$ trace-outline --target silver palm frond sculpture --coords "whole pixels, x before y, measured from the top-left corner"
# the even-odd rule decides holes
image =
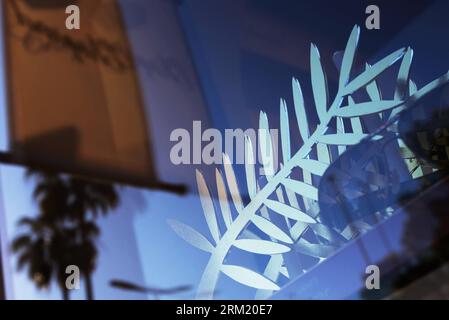
[[[190,226],[175,220],[167,221],[172,229],[188,243],[210,254],[210,257],[198,286],[198,292],[209,292],[201,298],[212,299],[221,273],[244,285],[258,289],[256,298],[265,298],[280,289],[279,277],[290,278],[290,273],[284,258],[293,251],[316,259],[316,264],[328,257],[358,233],[371,227],[362,221],[356,221],[343,230],[336,230],[321,223],[319,214],[317,181],[325,172],[332,160],[331,148],[337,148],[337,154],[343,153],[347,146],[355,145],[367,136],[362,125],[362,118],[369,115],[377,115],[382,118],[388,113],[393,115],[405,107],[408,101],[418,99],[449,80],[448,73],[418,90],[409,76],[413,53],[410,48],[401,48],[372,65],[366,65],[366,69],[356,76],[352,76],[354,60],[359,39],[360,27],[354,26],[344,51],[339,73],[338,89],[333,101],[329,99],[327,80],[318,49],[315,45],[311,45],[310,56],[312,91],[319,123],[311,132],[301,87],[297,79],[292,79],[293,106],[300,137],[291,137],[289,108],[282,98],[280,104],[280,134],[283,165],[275,172],[273,157],[273,142],[269,133],[269,122],[266,113],[260,112],[259,129],[259,148],[261,152],[265,183],[261,184],[256,174],[254,147],[250,138],[245,137],[245,163],[246,185],[250,200],[244,204],[233,167],[228,156],[223,154],[223,173],[216,169],[216,184],[220,213],[216,208],[208,186],[201,172],[195,172],[204,215],[212,241]],[[226,259],[230,251],[234,247],[254,254],[271,256],[264,270],[257,271],[235,264],[229,264]],[[380,75],[398,61],[401,61],[394,98],[390,101],[383,98],[376,81]],[[370,100],[356,103],[351,95],[360,90],[366,90]],[[311,232],[326,242],[312,242],[302,236],[307,232]],[[302,144],[296,151],[291,148],[291,139],[302,140]],[[249,231],[249,226],[257,228],[263,237]],[[413,161],[413,157],[402,144],[403,152]],[[328,130],[334,120],[336,130]],[[299,179],[291,173],[300,170]],[[344,121],[350,122],[350,129],[345,126]],[[224,227],[220,230],[220,218]],[[238,214],[233,215],[232,206]],[[282,226],[277,222],[282,217]]]

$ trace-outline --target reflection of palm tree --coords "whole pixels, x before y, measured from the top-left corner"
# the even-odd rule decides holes
[[[99,214],[107,214],[109,210],[115,208],[118,204],[118,196],[116,190],[112,185],[93,182],[87,182],[78,178],[71,177],[68,182],[70,197],[68,205],[70,218],[77,223],[79,229],[80,243],[79,250],[75,251],[80,254],[77,257],[78,265],[86,281],[86,296],[88,300],[93,300],[93,292],[91,275],[96,266],[97,250],[94,241],[96,236],[92,229],[92,219],[97,218]]]
[[[64,233],[57,232],[57,228],[50,224],[42,218],[31,219],[29,218],[24,218],[18,223],[29,229],[29,233],[20,235],[15,239],[12,245],[13,251],[19,254],[18,261],[18,270],[22,269],[26,265],[28,265],[28,272],[30,277],[39,289],[48,287],[53,277],[56,277],[57,282],[62,291],[65,301],[69,298],[68,290],[65,285],[65,267],[70,264],[67,258],[71,257],[67,253],[67,242]]]
[[[116,207],[118,203],[118,195],[113,185],[87,181],[73,177],[64,177],[60,175],[30,170],[26,175],[35,177],[37,182],[34,192],[34,198],[38,203],[40,212],[36,219],[23,219],[21,224],[29,227],[29,233],[18,236],[13,242],[13,251],[20,253],[18,267],[21,268],[28,263],[30,276],[39,288],[47,287],[54,275],[63,292],[64,298],[68,298],[68,293],[65,286],[65,268],[69,265],[77,265],[85,280],[86,296],[88,300],[93,299],[93,290],[91,276],[96,266],[97,250],[95,242],[99,235],[99,230],[94,221],[100,214],[107,214],[109,210]]]

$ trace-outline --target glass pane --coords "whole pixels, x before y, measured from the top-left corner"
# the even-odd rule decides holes
[[[431,282],[433,273],[442,279],[447,263],[446,204],[447,126],[448,43],[444,40],[449,27],[446,15],[449,4],[444,0],[396,1],[369,8],[366,2],[271,0],[188,0],[79,0],[81,30],[70,30],[64,19],[76,29],[76,10],[66,14],[67,0],[44,1],[19,0],[14,3],[3,1],[2,29],[0,93],[0,159],[1,163],[0,232],[2,265],[7,298],[14,299],[264,299],[350,299],[443,297],[443,284]],[[368,270],[379,270],[381,291],[367,288]],[[73,142],[67,135],[53,134],[68,127],[75,133]],[[65,282],[79,268],[80,287],[76,282]],[[64,103],[58,102],[72,87],[75,94]],[[87,171],[76,166],[78,159],[88,159]],[[48,72],[34,72],[48,65]]]

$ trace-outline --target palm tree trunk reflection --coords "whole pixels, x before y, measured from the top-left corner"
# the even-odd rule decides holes
[[[18,254],[17,268],[20,270],[27,266],[29,277],[39,289],[47,288],[51,282],[55,280],[62,292],[63,299],[69,299],[69,292],[65,283],[67,275],[65,271],[68,265],[77,265],[85,281],[86,298],[90,300],[94,299],[94,293],[92,281],[92,274],[96,267],[98,251],[96,245],[100,232],[96,222],[99,215],[106,215],[119,204],[119,197],[115,185],[89,181],[76,177],[70,177],[48,172],[29,170],[26,175],[35,179],[36,183],[33,195],[40,211],[34,218],[23,218],[18,225],[27,228],[26,232],[18,235],[12,243],[12,251]]]

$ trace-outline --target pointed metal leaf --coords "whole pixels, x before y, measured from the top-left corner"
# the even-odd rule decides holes
[[[240,239],[247,239],[256,240],[260,240],[261,238],[253,232],[247,229],[244,229],[241,234]]]
[[[308,224],[298,221],[291,227],[290,232],[292,238],[295,242],[300,239],[300,238],[309,228],[312,224]]]
[[[289,203],[292,207],[299,209],[300,208],[298,200],[296,194],[292,191],[286,188],[285,189]]]
[[[251,199],[254,198],[257,192],[256,184],[255,163],[254,153],[252,144],[251,139],[249,136],[245,136],[245,169],[248,191],[249,195]]]
[[[324,163],[329,164],[331,163],[330,153],[327,145],[322,143],[317,143],[317,157],[319,161]]]
[[[413,55],[413,50],[410,48],[408,48],[402,60],[398,75],[398,77],[394,94],[394,100],[405,100],[409,95],[409,87],[410,69],[412,61]],[[392,110],[392,111],[389,117],[391,119],[400,112],[404,109],[404,105],[402,105]]]
[[[288,271],[288,269],[284,266],[283,266],[279,268],[279,273],[286,277],[286,278],[290,278]]]
[[[339,117],[337,117],[336,122],[337,127],[336,127],[338,135],[339,134],[345,135],[346,131],[343,119]],[[339,155],[343,154],[346,150],[346,146],[341,144],[339,144],[337,150],[338,148],[338,153]]]
[[[276,282],[281,274],[282,274],[284,267],[282,267],[283,265],[283,259],[282,255],[275,255],[271,256],[267,265],[264,271],[264,276],[273,281]],[[255,297],[255,300],[265,300],[269,298],[273,293],[273,291],[271,290],[257,290]],[[287,273],[287,279],[288,277],[288,271]]]
[[[312,179],[312,175],[310,171],[304,169],[302,173],[303,175],[303,181],[308,184],[313,184]],[[309,160],[309,156],[308,155],[305,159],[305,160]],[[319,158],[318,160],[320,162],[322,162]],[[324,162],[323,162],[326,165],[328,164]]]
[[[413,50],[409,47],[403,57],[398,74],[398,77],[395,90],[394,97],[395,100],[401,100],[407,97],[408,91],[408,87],[410,76],[410,70],[413,57]]]
[[[343,96],[351,94],[356,91],[362,88],[368,84],[382,73],[404,55],[404,47],[394,52],[378,62],[351,81],[343,90],[342,93]]]
[[[292,207],[283,203],[272,200],[265,200],[264,204],[270,209],[277,213],[282,215],[290,219],[301,221],[305,223],[316,223],[315,219],[311,218],[310,216],[298,209]]]
[[[372,101],[381,101],[382,99],[382,97],[381,92],[376,80],[374,80],[366,85],[366,90],[369,96]],[[367,70],[371,68],[371,64],[370,66],[367,62],[365,66],[365,70]]]
[[[257,289],[270,290],[280,290],[279,286],[272,281],[254,271],[243,267],[232,265],[222,265],[221,271],[229,277],[238,282],[247,286],[252,287]]]
[[[288,252],[291,250],[288,246],[270,241],[264,240],[241,239],[234,242],[234,246],[238,248],[252,253],[269,255],[280,254]]]
[[[293,94],[295,111],[296,116],[299,130],[301,136],[304,141],[308,139],[310,134],[306,111],[305,112],[305,107],[304,100],[300,84],[297,79],[293,78],[292,81]]]
[[[196,170],[196,177],[200,198],[206,221],[212,236],[216,243],[219,241],[220,236],[217,222],[216,218],[215,209],[207,186],[202,173],[198,170]]]
[[[284,181],[282,182],[284,186],[301,195],[307,198],[314,200],[318,200],[318,190],[317,188],[313,186],[300,181],[295,180],[291,179],[284,179]]]
[[[225,172],[226,179],[234,205],[239,213],[243,210],[243,204],[240,192],[238,186],[234,171],[230,160],[228,155],[227,154],[223,154],[223,164]]]
[[[298,162],[298,166],[311,173],[320,176],[322,176],[327,169],[328,165],[319,161],[310,159],[300,159]]]
[[[353,65],[355,54],[358,44],[360,33],[360,28],[356,24],[353,29],[349,38],[345,49],[341,66],[340,71],[339,87],[344,88],[347,84],[350,78],[351,70]]]
[[[291,156],[290,132],[289,123],[289,117],[287,108],[285,100],[281,99],[280,106],[280,122],[281,138],[281,142],[283,158],[283,162],[286,163],[290,160]]]
[[[363,134],[363,129],[361,121],[362,120],[358,117],[351,117],[350,120],[353,132],[354,133],[359,134]],[[350,106],[355,104],[355,103],[352,97],[350,95],[348,98],[348,102]]]
[[[415,94],[418,90],[416,83],[412,80],[410,80],[409,83],[409,96],[411,96]]]
[[[324,116],[327,112],[328,96],[328,88],[327,83],[326,76],[321,63],[320,59],[320,55],[317,47],[313,44],[311,44],[310,52],[311,66],[311,73],[312,87],[317,113],[319,117],[320,121],[323,121]]]
[[[268,220],[260,216],[256,215],[252,218],[252,220],[253,224],[259,229],[269,236],[285,243],[292,244],[293,242],[289,236],[283,231],[278,227]]]
[[[358,144],[361,140],[367,136],[367,134],[350,133],[347,133],[343,134],[328,134],[320,136],[317,140],[317,141],[330,145],[353,145]]]
[[[336,111],[336,116],[345,117],[355,117],[367,115],[385,111],[399,106],[403,104],[403,101],[389,100],[383,100],[385,101],[373,102],[374,101],[369,102],[359,103],[351,105],[341,108]]]
[[[191,227],[181,222],[174,220],[169,219],[167,222],[174,232],[184,240],[193,246],[201,250],[208,252],[212,252],[214,248],[212,244],[201,234],[197,231]]]
[[[261,111],[260,113],[259,126],[259,139],[260,153],[262,158],[262,162],[264,170],[264,173],[268,179],[274,175],[274,159],[272,143],[269,127],[268,120],[266,113]]]
[[[227,228],[231,227],[232,221],[232,217],[231,212],[228,201],[226,187],[221,173],[217,168],[216,170],[217,192],[218,192],[219,202],[223,219]]]
[[[446,73],[440,77],[432,81],[417,91],[409,98],[407,103],[412,103],[420,99],[432,91],[444,85],[449,82],[449,72]]]

